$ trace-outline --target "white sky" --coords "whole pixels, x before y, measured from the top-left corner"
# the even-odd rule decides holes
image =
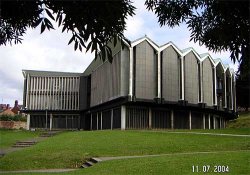
[[[40,27],[34,30],[29,29],[24,36],[22,44],[14,45],[0,46],[0,99],[0,103],[9,104],[13,106],[15,100],[19,100],[19,104],[22,104],[23,88],[23,82],[22,69],[55,71],[76,72],[83,72],[95,56],[89,52],[87,53],[73,50],[73,45],[66,45],[71,37],[71,34],[61,33],[61,29],[57,29],[52,31],[46,31],[42,34],[40,34]],[[131,18],[128,18],[127,23],[127,29],[125,32],[125,36],[132,41],[146,35],[159,45],[161,45],[171,41],[177,45],[180,49],[184,49],[188,47],[193,47],[199,54],[209,52],[214,59],[221,58],[223,62],[236,70],[238,66],[233,64],[229,58],[230,54],[229,52],[214,53],[205,48],[198,45],[197,43],[189,42],[190,38],[190,33],[184,24],[172,29],[166,26],[160,27],[156,15],[146,10],[146,6],[144,6],[144,0],[137,0],[134,4],[136,7],[136,15]]]

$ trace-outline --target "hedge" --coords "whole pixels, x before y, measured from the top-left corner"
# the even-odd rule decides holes
[[[25,121],[23,122],[27,121],[27,118],[21,115],[13,115],[15,116],[9,115],[0,115],[0,121]]]

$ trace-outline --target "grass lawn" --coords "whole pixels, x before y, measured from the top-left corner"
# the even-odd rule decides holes
[[[222,160],[222,162],[217,162],[221,165],[226,164],[223,162],[232,160],[234,154],[240,167],[242,166],[249,165],[250,137],[242,137],[220,136],[172,133],[161,131],[162,132],[146,131],[120,131],[87,131],[65,132],[43,141],[29,148],[14,152],[0,158],[0,170],[15,170],[61,168],[74,168],[80,165],[85,159],[90,157],[134,155],[146,155],[153,154],[176,153],[193,152],[204,151],[226,151],[249,150],[243,154],[242,152],[233,153],[216,154],[209,156],[210,155],[192,156],[173,156],[173,162],[175,159],[175,167],[181,166],[189,172],[190,170],[190,165],[184,165],[190,162],[193,164],[197,163],[202,164],[202,162],[199,163],[199,159],[204,159],[204,163],[217,163],[215,160]],[[170,166],[167,162],[171,160],[166,156],[162,157],[154,158],[141,158],[136,161],[136,159],[104,162],[85,171],[90,171],[88,174],[94,169],[103,166],[111,167],[108,171],[112,171],[112,166],[108,164],[115,164],[120,162],[120,166],[125,166],[128,162],[128,170],[131,164],[135,161],[140,164],[144,164],[141,171],[146,171],[145,168],[153,167],[146,162],[153,162],[149,159],[154,159],[160,163],[164,159],[166,163],[160,171],[167,170],[164,166]],[[96,170],[96,174],[106,174],[104,173],[99,173]],[[225,156],[231,156],[230,160]],[[217,158],[214,160],[213,161],[213,156]],[[237,164],[233,166],[237,168]],[[115,174],[122,174],[123,172]],[[182,166],[182,160],[184,161]]]
[[[225,165],[229,167],[229,171],[233,174],[249,174],[250,169],[247,163],[244,161],[249,160],[250,152],[239,152],[237,153],[209,154],[187,155],[183,155],[165,156],[145,158],[128,159],[124,160],[114,160],[109,162],[105,162],[99,164],[95,167],[83,170],[82,174],[94,175],[97,174],[107,174],[105,175],[114,174],[124,175],[129,174],[139,174],[143,175],[152,174],[177,174],[181,175],[186,174],[184,175],[191,174],[199,174],[193,172],[192,166],[198,166],[198,170],[202,171],[203,166],[210,165],[210,169],[209,172],[212,171],[212,173],[205,173],[208,174],[214,174],[214,166]]]
[[[241,152],[223,153],[196,154],[192,155],[173,155],[145,158],[139,158],[119,160],[113,160],[99,163],[90,168],[78,170],[73,172],[59,173],[59,174],[76,175],[81,174],[96,175],[102,174],[103,175],[127,175],[132,174],[147,175],[158,174],[156,175],[165,174],[184,175],[202,174],[206,174],[210,175],[214,174],[221,174],[248,175],[250,171],[249,161],[250,159],[250,151],[239,151]],[[228,167],[227,172],[218,172],[216,173],[216,165],[218,171],[220,170],[219,167],[220,166]],[[19,175],[30,174],[45,174],[43,173],[18,173]],[[209,170],[204,168],[204,171],[208,170],[207,172],[203,172],[203,166],[207,167],[210,166]],[[57,174],[58,173],[45,173],[49,175]],[[196,165],[199,168],[197,173]],[[194,171],[192,166],[195,166],[195,167]]]
[[[39,132],[34,132],[22,130],[14,130],[0,129],[0,149],[2,149],[7,148],[11,146],[17,141],[21,140],[25,140],[36,137],[39,135]]]
[[[210,165],[212,171],[215,165],[226,165],[229,167],[229,171],[233,172],[236,174],[243,174],[249,172],[249,167],[245,164],[240,165],[241,169],[237,168],[237,162],[244,162],[250,154],[248,151],[248,154],[244,153],[237,153],[233,154],[229,153],[223,154],[191,155],[164,156],[147,158],[142,158],[122,160],[106,162],[97,166],[92,169],[86,169],[81,172],[89,175],[94,174],[125,174],[123,175],[130,174],[167,174],[181,174],[179,175],[186,174],[194,174],[193,169],[192,171],[192,166],[199,166],[201,172],[202,165]],[[223,159],[220,158],[223,156]]]

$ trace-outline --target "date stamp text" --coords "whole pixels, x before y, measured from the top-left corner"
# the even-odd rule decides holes
[[[201,172],[206,173],[227,173],[231,170],[229,170],[229,166],[227,165],[192,165],[192,172],[197,173]]]

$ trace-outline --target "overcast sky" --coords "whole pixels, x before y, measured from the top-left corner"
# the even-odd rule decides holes
[[[0,46],[0,103],[9,104],[13,106],[15,100],[19,100],[19,104],[22,104],[23,88],[23,80],[22,69],[54,71],[77,72],[83,72],[92,60],[94,56],[93,54],[73,50],[73,45],[67,45],[67,44],[72,35],[65,33],[61,34],[61,29],[58,29],[40,34],[40,28],[33,30],[29,29],[25,35],[24,35],[22,44],[4,46]],[[146,35],[159,45],[162,45],[170,41],[174,42],[180,49],[184,49],[188,47],[192,47],[200,54],[208,51],[213,58],[221,58],[223,62],[236,70],[237,69],[237,65],[232,64],[229,58],[230,54],[229,52],[214,53],[205,48],[198,45],[197,43],[189,42],[190,38],[190,33],[184,24],[178,27],[171,29],[166,26],[160,27],[157,21],[156,15],[147,11],[144,5],[144,0],[137,0],[134,4],[136,7],[135,16],[127,19],[127,29],[125,32],[125,36],[132,41]]]

